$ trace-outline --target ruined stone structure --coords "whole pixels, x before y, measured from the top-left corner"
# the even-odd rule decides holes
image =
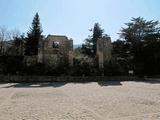
[[[52,35],[48,35],[47,38],[44,39],[39,41],[38,56],[26,57],[26,63],[28,63],[28,65],[32,63],[36,63],[36,59],[37,61],[37,62],[46,64],[47,65],[58,65],[60,62],[69,63],[70,66],[73,66],[73,58],[75,57],[73,53],[73,41],[72,39],[68,39],[66,36]],[[99,38],[97,41],[97,47],[96,56],[98,59],[98,65],[100,69],[103,69],[104,67],[104,62],[106,61],[110,61],[112,56],[111,55],[112,46],[111,39],[110,37],[102,37],[104,38]]]
[[[110,61],[111,59],[111,53],[112,47],[111,38],[109,37],[102,37],[104,38],[99,38],[97,41],[97,54],[96,52],[97,55],[99,68],[102,69],[104,68],[104,62],[106,61]]]
[[[41,40],[39,43],[38,56],[38,62],[50,65],[51,65],[55,64],[54,65],[58,64],[59,61],[64,61],[64,60],[66,61],[67,60],[72,67],[73,63],[73,40],[69,40],[66,36],[48,35],[48,36],[45,40]]]

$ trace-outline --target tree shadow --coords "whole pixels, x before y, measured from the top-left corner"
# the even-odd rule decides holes
[[[0,87],[1,88],[36,88],[51,87],[56,88],[61,87],[69,83],[78,84],[88,84],[92,82],[85,82],[81,81],[83,82],[56,82],[40,83],[18,83],[8,84],[4,86]],[[97,85],[104,86],[122,86],[122,82],[121,84],[122,81],[118,80],[106,80],[97,82],[99,84]],[[131,80],[134,82],[140,82],[152,84],[160,84],[160,79],[150,79],[144,80],[144,79],[142,80],[136,80],[138,81]]]
[[[52,82],[50,83],[16,83],[5,85],[4,87],[0,87],[1,88],[36,88],[51,87],[56,88],[61,87],[69,83],[78,84],[88,84],[92,82]],[[99,84],[97,85],[104,86],[119,86],[123,85],[121,83],[121,81],[101,81],[97,82]]]
[[[137,82],[142,82],[152,84],[160,84],[160,79],[150,78],[148,79],[140,80],[134,81]]]
[[[98,85],[103,86],[122,86],[121,81],[116,80],[114,81],[109,80],[107,81],[100,81],[99,80]]]
[[[14,84],[3,87],[1,88],[34,88],[47,87],[54,87],[55,88],[64,86],[66,83],[67,82],[54,82],[50,83],[14,83]]]

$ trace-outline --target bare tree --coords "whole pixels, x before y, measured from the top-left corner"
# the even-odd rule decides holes
[[[15,49],[14,51],[15,47],[15,41],[18,42],[16,40],[21,38],[21,36],[19,30],[15,29],[11,30],[6,30],[8,29],[4,26],[0,26],[0,55],[8,54],[8,52],[11,53],[13,52],[14,54]]]
[[[3,55],[4,53],[4,41],[8,40],[7,39],[7,31],[6,27],[2,26],[0,26],[0,55]]]
[[[8,31],[7,34],[7,39],[10,40],[14,40],[15,38],[19,38],[20,37],[20,33],[19,30],[15,29]]]

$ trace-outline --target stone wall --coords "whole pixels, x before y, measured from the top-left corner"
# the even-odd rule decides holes
[[[73,40],[69,40],[66,36],[48,35],[46,39],[39,42],[39,46],[38,59],[39,62],[42,62],[48,65],[58,64],[58,61],[60,61],[60,59],[67,59],[68,62],[69,60],[69,64],[73,65]]]
[[[112,47],[111,38],[109,37],[102,37],[104,38],[99,38],[97,41],[97,51],[96,56],[97,54],[98,60],[99,68],[104,68],[104,62],[106,61],[110,61],[112,56],[111,55]]]
[[[9,76],[1,75],[0,76],[0,82],[3,83],[11,83],[32,82],[91,82],[106,81],[111,80],[128,81],[140,81],[144,79],[142,78],[141,78],[134,76],[99,76],[93,77],[95,76],[81,77],[65,76],[60,77],[52,76],[13,76],[7,75]]]

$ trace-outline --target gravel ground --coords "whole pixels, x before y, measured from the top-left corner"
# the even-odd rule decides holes
[[[30,83],[26,84],[24,83],[0,84],[0,120],[160,120],[160,81],[137,82],[129,81],[125,82],[117,81],[106,81],[108,82],[76,83],[40,83],[34,84]]]

